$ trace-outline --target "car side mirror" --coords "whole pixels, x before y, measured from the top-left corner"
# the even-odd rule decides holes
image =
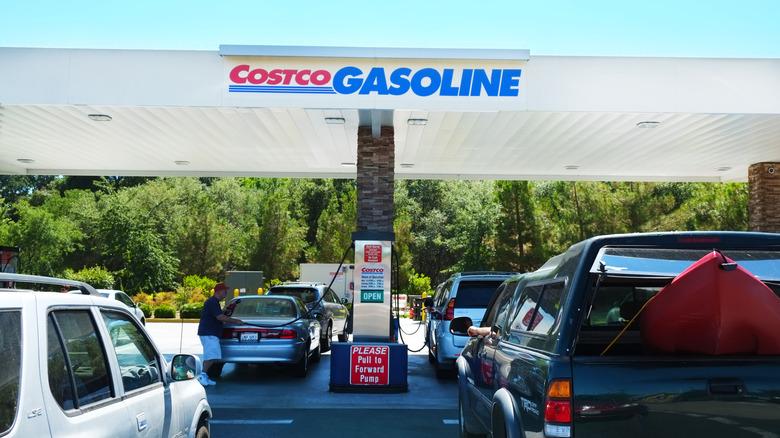
[[[423,307],[430,308],[434,307],[433,306],[433,299],[431,298],[425,298],[423,301]]]
[[[202,368],[202,364],[199,357],[187,354],[178,354],[173,357],[171,364],[169,373],[173,381],[181,381],[193,379],[200,375]]]
[[[310,312],[310,314],[311,318],[319,320],[323,318],[323,314],[321,312],[313,311],[315,312]]]
[[[345,297],[341,299],[341,303],[345,305],[349,303],[349,302],[348,298]]]
[[[473,321],[468,317],[457,317],[452,320],[449,327],[450,331],[453,335],[462,336],[468,336],[468,328],[473,325]]]

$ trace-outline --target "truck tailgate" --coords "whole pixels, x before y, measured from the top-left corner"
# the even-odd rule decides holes
[[[574,437],[685,437],[780,437],[780,357],[672,356],[639,356],[609,357],[582,356],[572,358]]]

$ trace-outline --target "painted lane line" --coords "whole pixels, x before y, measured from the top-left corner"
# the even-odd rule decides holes
[[[234,420],[210,420],[209,423],[212,424],[227,424],[250,425],[257,425],[280,424],[290,424],[294,421],[292,419],[270,420],[246,420],[236,419]]]

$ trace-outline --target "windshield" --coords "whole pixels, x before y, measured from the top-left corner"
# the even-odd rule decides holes
[[[591,273],[605,273],[609,274],[669,277],[675,277],[713,250],[690,249],[628,248],[604,247],[600,252],[591,268]],[[731,250],[721,250],[723,255],[737,263],[744,269],[763,281],[780,281],[780,251],[760,250],[747,250],[743,249]]]

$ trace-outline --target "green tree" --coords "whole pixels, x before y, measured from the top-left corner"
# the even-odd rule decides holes
[[[306,251],[306,260],[311,263],[337,263],[341,261],[346,251],[352,244],[352,232],[356,231],[357,219],[356,189],[346,192],[333,192],[330,196],[330,201],[325,209],[320,214],[317,225],[316,241],[310,243]],[[354,258],[348,257],[345,263],[349,263]]]
[[[489,181],[448,181],[445,185],[447,189],[444,196],[450,211],[451,220],[447,225],[449,237],[444,244],[457,255],[457,261],[452,267],[452,271],[491,270],[495,262],[495,248],[493,244],[496,223],[495,218],[499,216],[500,207],[496,200],[493,183]]]
[[[178,261],[169,250],[170,247],[158,231],[149,207],[144,205],[144,200],[135,198],[136,192],[142,188],[118,191],[115,195],[104,197],[101,202],[102,212],[98,227],[102,240],[101,253],[105,261],[104,265],[116,275],[120,287],[128,293],[161,291],[165,289],[170,290],[174,288],[178,265]]]
[[[537,214],[533,194],[533,184],[528,181],[497,181],[496,186],[498,202],[502,208],[497,218],[496,243],[496,269],[510,271],[526,272],[536,269],[551,255],[544,246],[541,231],[537,223]]]
[[[67,256],[74,251],[81,236],[80,231],[68,217],[54,215],[43,207],[37,208],[30,205],[26,200],[21,199],[14,204],[14,209],[19,220],[6,222],[4,234],[7,240],[4,244],[10,246],[17,246],[21,248],[19,256],[19,272],[36,275],[57,276],[64,274],[68,261]]]
[[[293,218],[289,208],[291,204],[289,180],[266,180],[261,182],[264,187],[256,196],[250,198],[248,204],[250,218],[254,221],[253,226],[246,234],[246,246],[249,256],[249,268],[262,270],[266,278],[292,279],[297,278],[299,269],[298,262],[306,247],[306,227],[302,222]]]

